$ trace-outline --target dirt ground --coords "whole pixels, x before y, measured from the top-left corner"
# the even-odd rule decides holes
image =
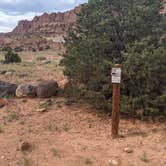
[[[42,100],[37,98],[29,99],[16,99],[18,98],[7,99],[8,103],[5,107],[0,108],[0,166],[84,166],[88,165],[97,166],[110,166],[114,165],[125,166],[166,166],[166,123],[146,123],[138,120],[134,126],[131,119],[122,119],[120,123],[120,138],[116,139],[111,139],[111,117],[106,114],[101,113],[91,108],[87,105],[74,105],[70,106],[65,104],[67,100],[57,97],[51,99],[51,105],[49,105],[46,112],[38,112]],[[18,83],[26,82],[35,84],[36,81],[43,79],[54,79],[60,81],[64,79],[61,68],[58,64],[60,58],[56,52],[52,51],[35,53],[22,53],[23,62],[21,64],[3,65],[0,66],[0,70],[15,70],[14,74],[0,75],[0,80]],[[23,142],[29,143],[30,147],[28,150],[22,150],[21,146]],[[46,57],[47,59],[43,61],[36,59],[42,56]],[[126,146],[130,150],[126,153]]]

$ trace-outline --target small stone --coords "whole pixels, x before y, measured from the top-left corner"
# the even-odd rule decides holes
[[[13,74],[13,72],[9,71],[8,70],[5,74],[5,76],[12,76]]]
[[[47,111],[47,108],[40,108],[42,109],[38,109],[37,112],[41,112],[42,113]]]
[[[8,101],[4,99],[0,99],[0,108],[1,108],[8,104]]]
[[[120,159],[114,159],[110,161],[109,162],[109,166],[120,166]]]
[[[17,76],[20,78],[27,77],[29,75],[26,73],[22,73]]]
[[[25,103],[28,101],[25,99],[23,99],[22,102]]]
[[[119,142],[123,142],[125,140],[120,138],[119,141]]]
[[[129,147],[125,147],[127,148],[124,148],[124,151],[127,153],[132,153],[133,151],[134,150]]]
[[[48,61],[45,61],[41,64],[45,65],[43,64],[50,64],[51,62],[49,59]]]
[[[2,70],[1,72],[0,70],[0,74],[3,75],[7,72],[6,70]]]
[[[4,158],[5,160],[5,156],[1,156],[2,161]]]
[[[26,142],[22,142],[21,145],[20,149],[22,150],[20,151],[30,151],[32,147],[30,143]]]

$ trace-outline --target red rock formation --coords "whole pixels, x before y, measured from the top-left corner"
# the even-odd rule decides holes
[[[62,38],[67,35],[67,30],[71,27],[75,25],[77,17],[76,16],[76,12],[77,14],[80,10],[80,6],[73,9],[73,10],[62,13],[53,13],[49,14],[45,13],[43,15],[39,16],[35,16],[32,21],[25,20],[19,21],[18,25],[16,27],[12,32],[5,34],[1,34],[0,37],[0,47],[8,46],[14,48],[21,47],[26,50],[33,49],[31,50],[44,49],[50,47],[57,47],[59,48],[63,46],[64,39]],[[8,42],[7,43],[6,39],[9,38]]]

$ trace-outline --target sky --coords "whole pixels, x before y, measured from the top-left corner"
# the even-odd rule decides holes
[[[0,32],[10,32],[17,24],[19,20],[28,19],[26,20],[31,20],[34,16],[39,15],[40,15],[45,12],[49,13],[53,12],[57,12],[61,11],[62,12],[73,8],[78,5],[88,1],[89,0],[0,0]]]

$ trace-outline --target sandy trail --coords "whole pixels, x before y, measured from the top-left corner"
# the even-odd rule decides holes
[[[48,112],[43,113],[37,112],[39,101],[39,99],[26,99],[26,103],[23,99],[12,99],[7,106],[0,110],[0,121],[3,127],[3,131],[0,135],[0,158],[0,165],[5,166],[22,166],[25,157],[29,162],[31,166],[81,166],[85,165],[104,166],[109,166],[109,160],[120,160],[120,165],[125,166],[142,166],[146,165],[155,166],[165,166],[166,162],[166,128],[165,124],[154,124],[137,121],[135,126],[130,120],[121,120],[120,127],[120,132],[124,137],[114,140],[111,137],[111,120],[109,116],[94,112],[95,111],[84,105],[78,106],[66,106],[63,99],[54,98],[53,104],[49,107]],[[21,141],[27,141],[31,143],[33,147],[32,152],[23,153],[19,148]],[[4,120],[4,117],[8,117],[11,110],[19,114],[19,118],[10,122]],[[125,147],[131,147],[134,152],[129,154],[123,151]],[[143,161],[142,157],[147,158],[147,161]]]

